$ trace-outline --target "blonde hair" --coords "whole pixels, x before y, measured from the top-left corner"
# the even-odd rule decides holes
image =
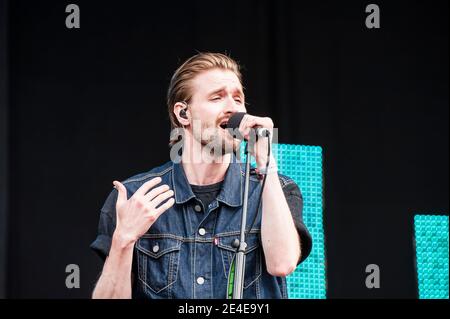
[[[229,70],[235,73],[242,86],[242,77],[239,64],[229,56],[219,53],[207,53],[198,53],[187,60],[176,70],[171,79],[167,94],[167,104],[171,125],[171,129],[181,128],[182,126],[173,112],[174,105],[178,102],[190,103],[193,93],[190,83],[197,75],[205,71],[218,68],[218,69]],[[176,143],[179,139],[171,135],[169,146],[171,146]]]

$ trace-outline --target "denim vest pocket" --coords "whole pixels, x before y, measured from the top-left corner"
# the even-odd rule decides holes
[[[247,247],[245,253],[245,268],[244,289],[248,288],[251,285],[261,276],[261,253],[259,237],[259,233],[250,233],[246,239]],[[239,239],[239,233],[231,235],[226,234],[218,235],[217,237],[219,241],[218,246],[221,251],[223,264],[224,276],[228,279],[231,264],[235,258],[236,250],[232,245],[232,244],[235,239]]]
[[[138,277],[142,284],[145,292],[149,293],[148,288],[152,292],[158,294],[162,292],[174,283],[177,279],[178,270],[182,240],[171,237],[170,238],[161,234],[155,235],[148,235],[146,234],[138,240],[136,245],[137,253]]]

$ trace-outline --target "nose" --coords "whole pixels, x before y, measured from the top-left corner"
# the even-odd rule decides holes
[[[237,103],[232,97],[230,97],[226,99],[226,103],[223,112],[226,114],[231,114],[231,115],[237,112],[246,112],[245,106],[242,102],[242,104]]]
[[[233,113],[237,112],[236,105],[235,101],[231,98],[227,98],[225,104],[223,112],[227,114],[227,113]]]

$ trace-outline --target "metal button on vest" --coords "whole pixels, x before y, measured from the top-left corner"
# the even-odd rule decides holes
[[[206,230],[204,228],[200,228],[198,231],[201,236],[204,236],[206,234]]]
[[[198,204],[197,203],[194,207],[194,210],[197,212],[201,212],[202,209],[200,205]]]
[[[159,245],[154,245],[152,249],[154,253],[157,253],[159,250]]]
[[[197,284],[202,285],[204,284],[205,280],[203,277],[198,277],[197,280]]]

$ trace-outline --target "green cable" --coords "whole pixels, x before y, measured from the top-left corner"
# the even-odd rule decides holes
[[[230,268],[228,279],[228,284],[227,299],[232,299],[233,297],[234,282],[235,270],[235,260],[234,257]]]

